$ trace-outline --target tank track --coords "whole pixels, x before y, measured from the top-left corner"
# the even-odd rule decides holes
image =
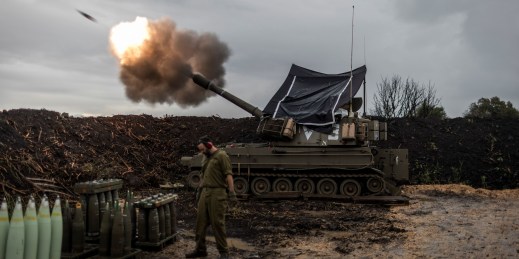
[[[387,182],[384,180],[382,171],[372,168],[368,168],[369,172],[359,173],[355,173],[351,172],[359,170],[353,170],[349,172],[343,170],[339,172],[327,173],[311,173],[289,172],[257,172],[234,174],[235,179],[239,177],[245,178],[248,184],[247,193],[239,193],[242,194],[246,194],[251,193],[257,196],[262,193],[254,190],[253,180],[260,177],[267,178],[270,182],[269,193],[275,192],[273,189],[274,182],[278,179],[284,178],[288,179],[293,183],[300,179],[308,179],[313,181],[314,185],[323,179],[329,179],[334,180],[337,186],[341,185],[341,182],[349,179],[357,182],[360,186],[359,193],[352,196],[376,196],[390,194],[389,190],[386,188]],[[372,192],[367,188],[366,184],[369,179],[376,179],[380,183],[382,183],[380,190]],[[342,188],[336,188],[338,189],[329,196],[344,196],[349,197],[348,195],[344,195],[340,190]],[[320,194],[318,185],[311,194]],[[297,187],[293,186],[291,191],[298,192]]]
[[[301,193],[307,196],[325,196],[337,198],[367,197],[382,196],[388,195],[391,196],[400,195],[400,188],[394,183],[389,180],[384,178],[384,173],[377,169],[371,167],[357,170],[331,169],[325,169],[334,172],[307,172],[310,170],[280,170],[267,172],[263,171],[243,172],[234,174],[235,184],[235,188],[237,195],[242,197],[265,196],[274,197],[278,196],[281,198],[290,193]],[[324,194],[318,191],[318,182],[324,179],[333,180],[331,193]],[[348,179],[353,180],[353,187],[357,186],[360,191],[351,190],[351,195],[345,195],[340,186]],[[192,171],[188,176],[188,183],[190,187],[197,188],[200,180],[198,171]],[[278,191],[274,190],[274,182],[279,179],[284,179],[289,181],[287,191]],[[310,192],[305,192],[298,190],[297,183],[301,178],[311,182],[311,184],[306,183],[312,191]],[[259,190],[253,191],[253,183],[256,178],[264,178],[265,191]],[[368,185],[368,180],[372,184],[371,191]],[[322,169],[310,169],[313,170],[324,170]],[[336,188],[335,192],[332,188]]]

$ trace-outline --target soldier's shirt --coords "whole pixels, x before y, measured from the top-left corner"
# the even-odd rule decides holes
[[[229,188],[226,180],[227,175],[232,175],[232,168],[230,159],[226,152],[221,150],[218,150],[209,157],[211,158],[204,157],[202,163],[203,187],[216,188],[214,187]]]

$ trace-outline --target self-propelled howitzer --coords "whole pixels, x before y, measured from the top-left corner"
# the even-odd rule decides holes
[[[306,197],[344,197],[386,195],[400,195],[399,185],[408,182],[408,153],[406,149],[385,149],[376,147],[372,144],[387,139],[387,124],[382,122],[359,117],[357,111],[362,105],[362,98],[352,98],[333,112],[333,123],[328,125],[328,131],[298,123],[293,117],[278,117],[268,114],[219,87],[200,74],[196,73],[191,78],[196,84],[221,96],[260,119],[257,131],[269,143],[233,143],[220,148],[229,155],[233,168],[235,192],[239,195],[245,196],[250,195],[261,196],[267,194],[271,197],[277,194],[281,196],[291,193],[296,193]],[[200,171],[202,167],[202,153],[191,157],[182,157],[182,163],[190,167],[191,172],[188,176],[188,185],[196,188],[200,181]]]

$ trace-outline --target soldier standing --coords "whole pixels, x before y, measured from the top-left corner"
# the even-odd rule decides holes
[[[227,199],[234,203],[237,201],[233,183],[232,168],[229,156],[223,151],[216,148],[208,137],[205,136],[200,138],[197,148],[204,156],[202,163],[201,177],[202,179],[197,191],[198,209],[195,230],[195,237],[196,245],[195,249],[192,253],[186,254],[186,258],[194,258],[207,256],[206,238],[206,231],[208,226],[211,225],[215,237],[217,248],[220,254],[220,258],[229,258],[226,236],[225,223],[225,215],[227,208]]]

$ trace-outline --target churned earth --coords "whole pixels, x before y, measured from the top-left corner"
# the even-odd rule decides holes
[[[242,201],[237,207],[229,212],[227,219],[229,242],[232,258],[515,258],[519,256],[519,189],[507,190],[495,190],[477,189],[464,185],[452,184],[448,185],[417,185],[404,187],[404,194],[410,198],[410,204],[406,206],[365,205],[320,201]],[[144,253],[146,258],[181,258],[194,248],[194,218],[196,213],[192,205],[193,199],[190,193],[183,193],[178,201],[180,234],[178,240],[161,251]],[[218,254],[214,242],[209,241],[209,258],[217,258]]]

